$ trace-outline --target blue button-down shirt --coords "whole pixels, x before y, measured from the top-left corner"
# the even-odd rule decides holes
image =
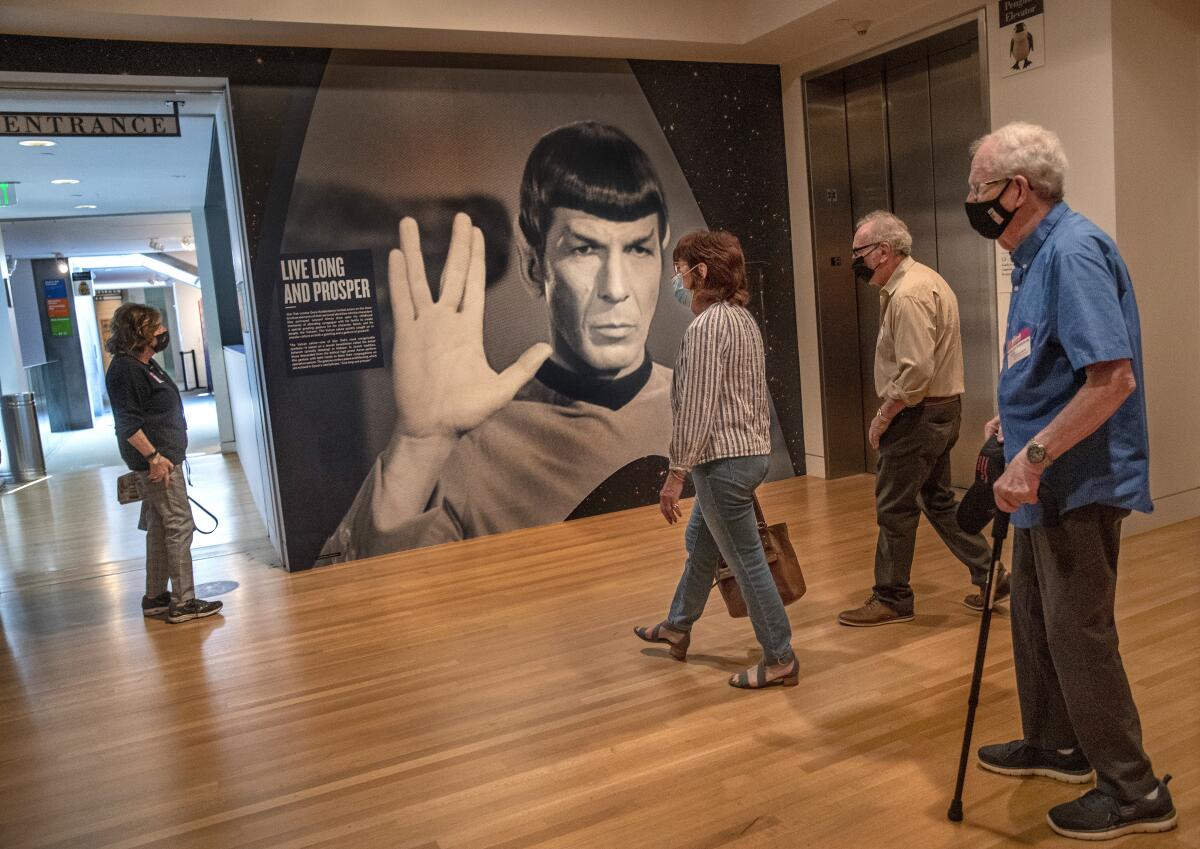
[[[1139,318],[1130,275],[1113,240],[1089,220],[1060,201],[1013,253],[1013,290],[1007,324],[1005,352],[999,384],[999,405],[1008,462],[1067,405],[1085,382],[1087,365],[1116,360],[1130,359],[1138,387],[1106,423],[1059,458],[1043,473],[1043,482],[1052,491],[1061,512],[1096,502],[1150,513],[1148,443]],[[1012,516],[1017,527],[1031,527],[1041,523],[1041,508],[1026,504]]]

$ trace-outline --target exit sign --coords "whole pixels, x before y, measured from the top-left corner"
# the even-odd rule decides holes
[[[16,206],[17,200],[15,186],[18,185],[14,182],[0,182],[0,207]]]

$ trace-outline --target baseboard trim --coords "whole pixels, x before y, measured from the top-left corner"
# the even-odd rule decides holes
[[[1123,522],[1122,537],[1129,537],[1200,516],[1200,487],[1191,489],[1153,500],[1154,512],[1150,514],[1133,513]]]

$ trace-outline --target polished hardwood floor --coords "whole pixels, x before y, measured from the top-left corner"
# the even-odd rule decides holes
[[[947,822],[979,619],[961,605],[967,574],[923,525],[914,579],[919,614],[913,623],[874,629],[841,629],[833,618],[868,595],[874,539],[871,477],[829,481],[803,478],[766,485],[762,501],[771,520],[786,520],[806,567],[810,593],[789,609],[803,673],[800,688],[746,694],[725,686],[727,674],[758,660],[747,620],[728,619],[715,593],[684,665],[632,637],[631,626],[661,619],[680,569],[683,537],[650,508],[291,575],[269,567],[252,532],[196,562],[197,582],[235,581],[223,616],[176,626],[140,617],[142,574],[137,560],[104,563],[106,542],[86,529],[109,504],[64,494],[27,511],[19,493],[3,497],[4,564],[0,568],[0,847],[388,847],[392,849],[559,847],[739,847],[984,847],[1080,845],[1051,834],[1044,810],[1081,792],[1047,780],[1012,780],[970,769],[964,823]],[[1118,603],[1122,648],[1157,770],[1169,772],[1182,826],[1172,834],[1125,838],[1110,846],[1200,847],[1200,519],[1125,540]],[[975,740],[1001,741],[1019,735],[1007,615],[995,619]],[[111,527],[135,524],[127,511]]]

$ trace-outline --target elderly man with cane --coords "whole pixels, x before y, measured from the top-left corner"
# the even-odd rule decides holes
[[[1149,513],[1148,444],[1138,312],[1129,273],[1112,238],[1062,201],[1066,158],[1056,134],[1032,124],[1014,123],[981,138],[973,147],[966,211],[975,230],[1013,253],[1013,287],[999,388],[999,417],[988,424],[988,435],[1003,433],[1006,468],[993,487],[996,506],[1012,516],[1014,531],[1011,602],[1013,647],[1023,733],[1019,740],[980,748],[977,759],[984,769],[1009,776],[1043,776],[1071,783],[1087,783],[1095,770],[1096,787],[1075,800],[1052,808],[1046,817],[1053,830],[1067,837],[1094,840],[1173,829],[1178,820],[1165,777],[1158,779],[1143,748],[1140,720],[1118,650],[1114,603],[1121,522],[1133,509]],[[1039,488],[1050,493],[1059,511],[1058,523],[1050,528],[1038,503]]]

